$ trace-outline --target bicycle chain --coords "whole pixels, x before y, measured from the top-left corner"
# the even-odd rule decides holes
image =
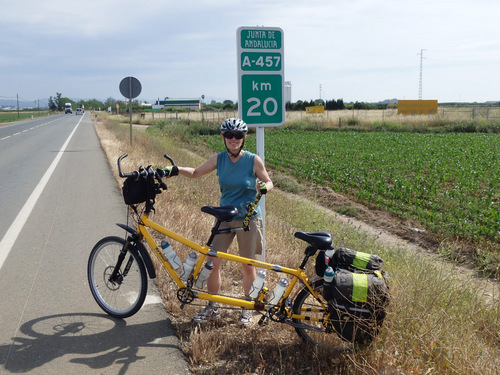
[[[186,304],[190,304],[193,306],[205,306],[204,304],[198,303],[192,303],[197,297],[197,291],[195,290],[189,289],[189,287],[183,287],[177,290],[177,296],[178,300],[182,303],[182,306]],[[227,307],[218,305],[220,309],[229,310],[240,310],[242,307]],[[220,296],[230,298],[235,298],[228,295],[219,294]],[[255,311],[261,313],[259,314],[266,315],[262,311],[256,310]]]

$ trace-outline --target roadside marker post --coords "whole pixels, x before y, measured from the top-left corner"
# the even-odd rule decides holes
[[[132,99],[138,97],[142,91],[142,87],[139,81],[134,77],[129,76],[124,78],[120,83],[119,87],[121,94],[125,97],[129,99],[129,106],[130,128],[130,146],[132,146]],[[117,110],[119,108],[117,103]]]
[[[237,28],[237,56],[238,78],[238,107],[239,117],[251,127],[256,127],[256,136],[257,154],[265,162],[264,127],[279,126],[284,125],[285,119],[284,86],[284,34],[282,28],[272,27],[244,27]],[[264,246],[265,244],[265,195],[260,201],[264,227]],[[265,246],[259,259],[265,262]]]

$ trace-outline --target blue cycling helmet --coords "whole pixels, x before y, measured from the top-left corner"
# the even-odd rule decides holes
[[[237,118],[229,118],[222,123],[220,128],[221,132],[234,131],[242,132],[246,133],[248,132],[248,128],[246,123],[242,120]]]

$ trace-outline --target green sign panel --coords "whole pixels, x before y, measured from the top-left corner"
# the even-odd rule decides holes
[[[240,28],[241,32],[240,37],[240,45],[242,49],[270,49],[277,50],[282,49],[282,33],[281,29],[268,29],[264,28],[250,29],[244,29]]]
[[[243,52],[241,55],[241,69],[244,71],[281,71],[282,64],[281,57],[281,53],[267,52]]]
[[[284,92],[283,31],[279,28],[253,27],[240,27],[237,32],[239,92],[239,115],[249,126],[254,125],[259,127],[268,126],[281,126],[285,121]]]
[[[283,106],[283,81],[282,76],[278,74],[270,75],[269,74],[257,75],[243,75],[241,82],[243,96],[245,99],[241,104],[242,113],[245,122],[249,124],[282,124],[284,121],[282,108]]]

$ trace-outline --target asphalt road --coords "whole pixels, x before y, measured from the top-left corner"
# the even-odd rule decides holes
[[[124,234],[114,223],[126,222],[126,209],[94,130],[89,114],[83,116],[63,115],[0,126],[0,374],[22,373],[43,374],[189,374],[188,364],[179,347],[179,342],[159,297],[154,282],[150,281],[147,302],[136,315],[125,320],[112,319],[103,313],[93,299],[87,283],[86,270],[88,255],[94,244],[103,236]]]

